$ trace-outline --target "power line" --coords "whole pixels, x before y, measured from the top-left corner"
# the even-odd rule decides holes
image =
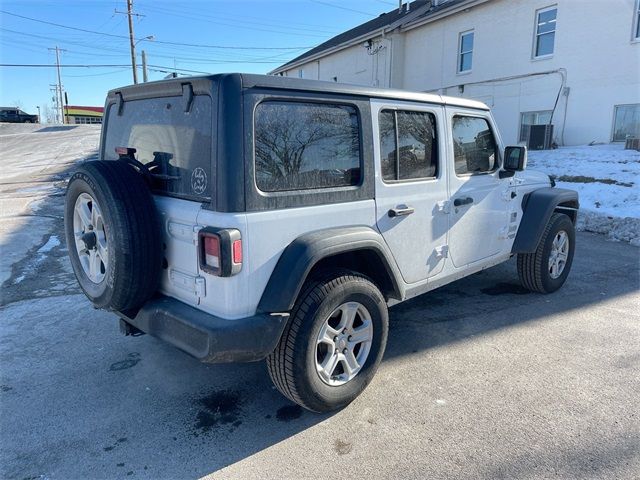
[[[105,57],[128,57],[129,53],[124,51],[106,47],[99,47],[69,40],[64,40],[59,37],[44,36],[12,30],[0,27],[0,31],[11,33],[17,35],[31,37],[48,41],[54,41],[58,43],[65,43],[100,51],[100,56]],[[228,55],[232,57],[230,63],[251,63],[278,58],[284,55],[289,55],[294,53],[294,51],[287,51],[278,53],[264,57],[258,57],[242,52],[233,51],[229,52],[223,50],[215,53],[216,56],[223,56]],[[194,61],[207,63],[213,59],[210,58],[197,57],[181,55],[185,50],[169,46],[160,46],[154,45],[153,50],[159,48],[169,50],[161,53],[153,53],[153,57],[171,59],[175,58],[189,62]],[[0,39],[3,42],[16,42],[16,46],[24,50],[29,43],[22,40],[18,41],[8,37],[4,37]],[[68,56],[95,56],[95,52],[85,52],[73,50],[68,50]],[[225,62],[222,58],[217,59],[218,62]],[[32,43],[31,45],[38,47],[38,44]],[[101,52],[115,52],[110,54]],[[281,63],[279,62],[265,62],[268,63]]]
[[[337,31],[330,31],[314,30],[300,27],[288,26],[286,30],[282,30],[283,26],[248,20],[238,21],[233,19],[214,17],[203,14],[194,15],[180,11],[175,11],[162,7],[154,6],[143,7],[153,12],[174,17],[179,17],[191,20],[202,21],[207,23],[228,26],[256,31],[260,31],[290,35],[308,37],[316,37],[325,38],[329,35],[333,36],[337,34]],[[299,33],[301,32],[314,32],[312,33]],[[254,25],[267,28],[259,28]]]
[[[130,65],[116,64],[66,64],[64,65],[60,65],[61,68],[79,68],[102,67],[107,67],[111,68],[116,67],[130,67]],[[0,64],[0,67],[21,67],[44,68],[56,68],[56,64]]]
[[[198,44],[155,40],[155,43],[168,45],[183,46],[203,48],[228,49],[237,50],[295,50],[308,49],[313,47],[251,47],[229,46],[218,45]],[[35,22],[54,26],[71,30],[111,37],[129,40],[128,36],[113,34],[74,27],[37,19],[9,12],[4,10],[0,10],[0,13]]]
[[[376,17],[379,15],[374,14],[370,14],[370,13],[341,6],[318,0],[308,0],[311,1],[311,2],[331,7],[344,10],[362,14],[367,15],[372,17]]]
[[[65,65],[60,65],[60,68],[130,68],[130,64],[67,64]],[[212,73],[203,71],[180,68],[177,69],[160,65],[148,65],[149,69],[154,71],[169,72],[176,70],[183,72],[204,74],[208,75]],[[14,67],[37,68],[56,68],[56,64],[0,64],[0,67]],[[158,69],[164,69],[162,70],[156,70]]]

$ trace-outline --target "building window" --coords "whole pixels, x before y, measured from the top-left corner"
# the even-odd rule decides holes
[[[550,123],[552,115],[552,111],[535,111],[531,112],[522,112],[520,118],[520,129],[519,142],[527,142],[529,137],[529,130],[531,125],[544,125]]]
[[[629,138],[640,138],[640,104],[632,104],[628,105],[621,105],[615,106],[614,111],[613,142],[622,142]]]
[[[497,168],[499,160],[495,139],[487,120],[483,118],[467,116],[461,116],[455,115],[453,119],[453,126],[452,131],[454,146],[454,163],[456,175],[478,174],[491,172]]]
[[[298,69],[298,78],[303,78],[303,69]]]
[[[549,56],[554,53],[554,49],[556,26],[557,9],[555,6],[536,11],[536,32],[534,42],[534,57],[538,58],[539,57]]]
[[[358,114],[354,107],[345,105],[278,101],[268,101],[258,104],[255,113],[255,158],[256,184],[261,191],[270,192],[354,186],[359,185],[361,164],[360,139],[360,126]]]
[[[438,154],[435,117],[432,113],[403,111],[382,110],[379,118],[380,130],[380,140],[382,176],[385,182],[394,181],[411,180],[437,177]]]
[[[458,73],[467,72],[471,71],[472,67],[473,46],[474,42],[474,32],[472,31],[460,33],[459,42],[458,69]]]

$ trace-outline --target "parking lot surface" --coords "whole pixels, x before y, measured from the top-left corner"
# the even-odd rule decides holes
[[[0,322],[0,479],[169,478],[430,478],[639,478],[640,474],[640,342],[639,248],[591,234],[580,233],[573,269],[565,288],[552,295],[531,294],[519,287],[513,260],[392,308],[388,349],[378,374],[363,395],[345,409],[332,415],[311,414],[288,402],[271,386],[264,363],[207,366],[150,336],[126,337],[119,334],[116,316],[93,308],[78,290],[66,258],[61,216],[64,179],[76,159],[91,157],[98,130],[89,128],[40,134],[95,136],[70,154],[46,153],[48,160],[35,169],[20,150],[2,158],[13,166],[0,176],[2,284]],[[33,142],[35,133],[6,133],[26,138],[2,137],[4,154],[16,142]]]

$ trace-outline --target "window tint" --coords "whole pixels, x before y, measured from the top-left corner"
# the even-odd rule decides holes
[[[256,182],[259,189],[268,192],[358,185],[360,181],[360,156],[359,119],[355,108],[350,106],[323,104],[273,101],[258,104],[255,114],[255,144]]]
[[[106,160],[117,160],[119,155],[114,151],[118,147],[136,148],[135,158],[147,166],[153,174],[153,191],[187,197],[210,197],[211,180],[209,176],[211,171],[212,124],[211,101],[209,96],[198,95],[194,97],[190,112],[184,112],[184,100],[180,97],[159,98],[127,101],[120,116],[116,105],[112,104],[108,110],[104,155]]]
[[[553,54],[555,37],[557,9],[555,8],[537,11],[536,24],[535,51],[535,57],[549,55]]]
[[[388,181],[404,180],[435,177],[437,173],[437,146],[435,116],[431,113],[425,112],[417,112],[384,110],[380,114],[379,120],[380,130],[380,142],[382,173],[383,180]]]
[[[468,32],[460,34],[460,46],[458,68],[458,72],[466,72],[472,70],[472,61],[474,38],[474,32]]]
[[[473,173],[489,172],[495,169],[498,163],[498,155],[494,136],[486,119],[474,117],[462,116],[453,116],[453,134],[454,150],[455,172],[459,175]]]

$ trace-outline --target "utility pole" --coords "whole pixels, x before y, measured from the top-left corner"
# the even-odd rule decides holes
[[[142,65],[143,81],[145,84],[148,80],[147,71],[147,67],[146,54],[145,50],[142,50],[141,53],[142,61]]]
[[[133,74],[133,78],[134,84],[137,84],[137,74],[136,61],[135,48],[134,35],[132,15],[133,4],[133,0],[127,0],[127,10],[129,31],[130,43],[131,54],[131,58]]]
[[[131,64],[132,66],[133,80],[134,84],[138,84],[137,75],[136,56],[135,52],[135,48],[136,44],[133,26],[133,17],[144,17],[144,15],[133,12],[133,0],[127,0],[127,12],[122,12],[115,9],[113,13],[120,14],[124,14],[128,16],[129,37],[130,41]]]
[[[66,50],[58,48],[58,45],[54,48],[50,48],[47,50],[54,50],[56,53],[57,80],[58,82],[57,86],[56,99],[56,104],[59,106],[61,123],[65,124],[64,120],[63,87],[61,81],[60,61],[59,54],[62,51],[66,51]]]

